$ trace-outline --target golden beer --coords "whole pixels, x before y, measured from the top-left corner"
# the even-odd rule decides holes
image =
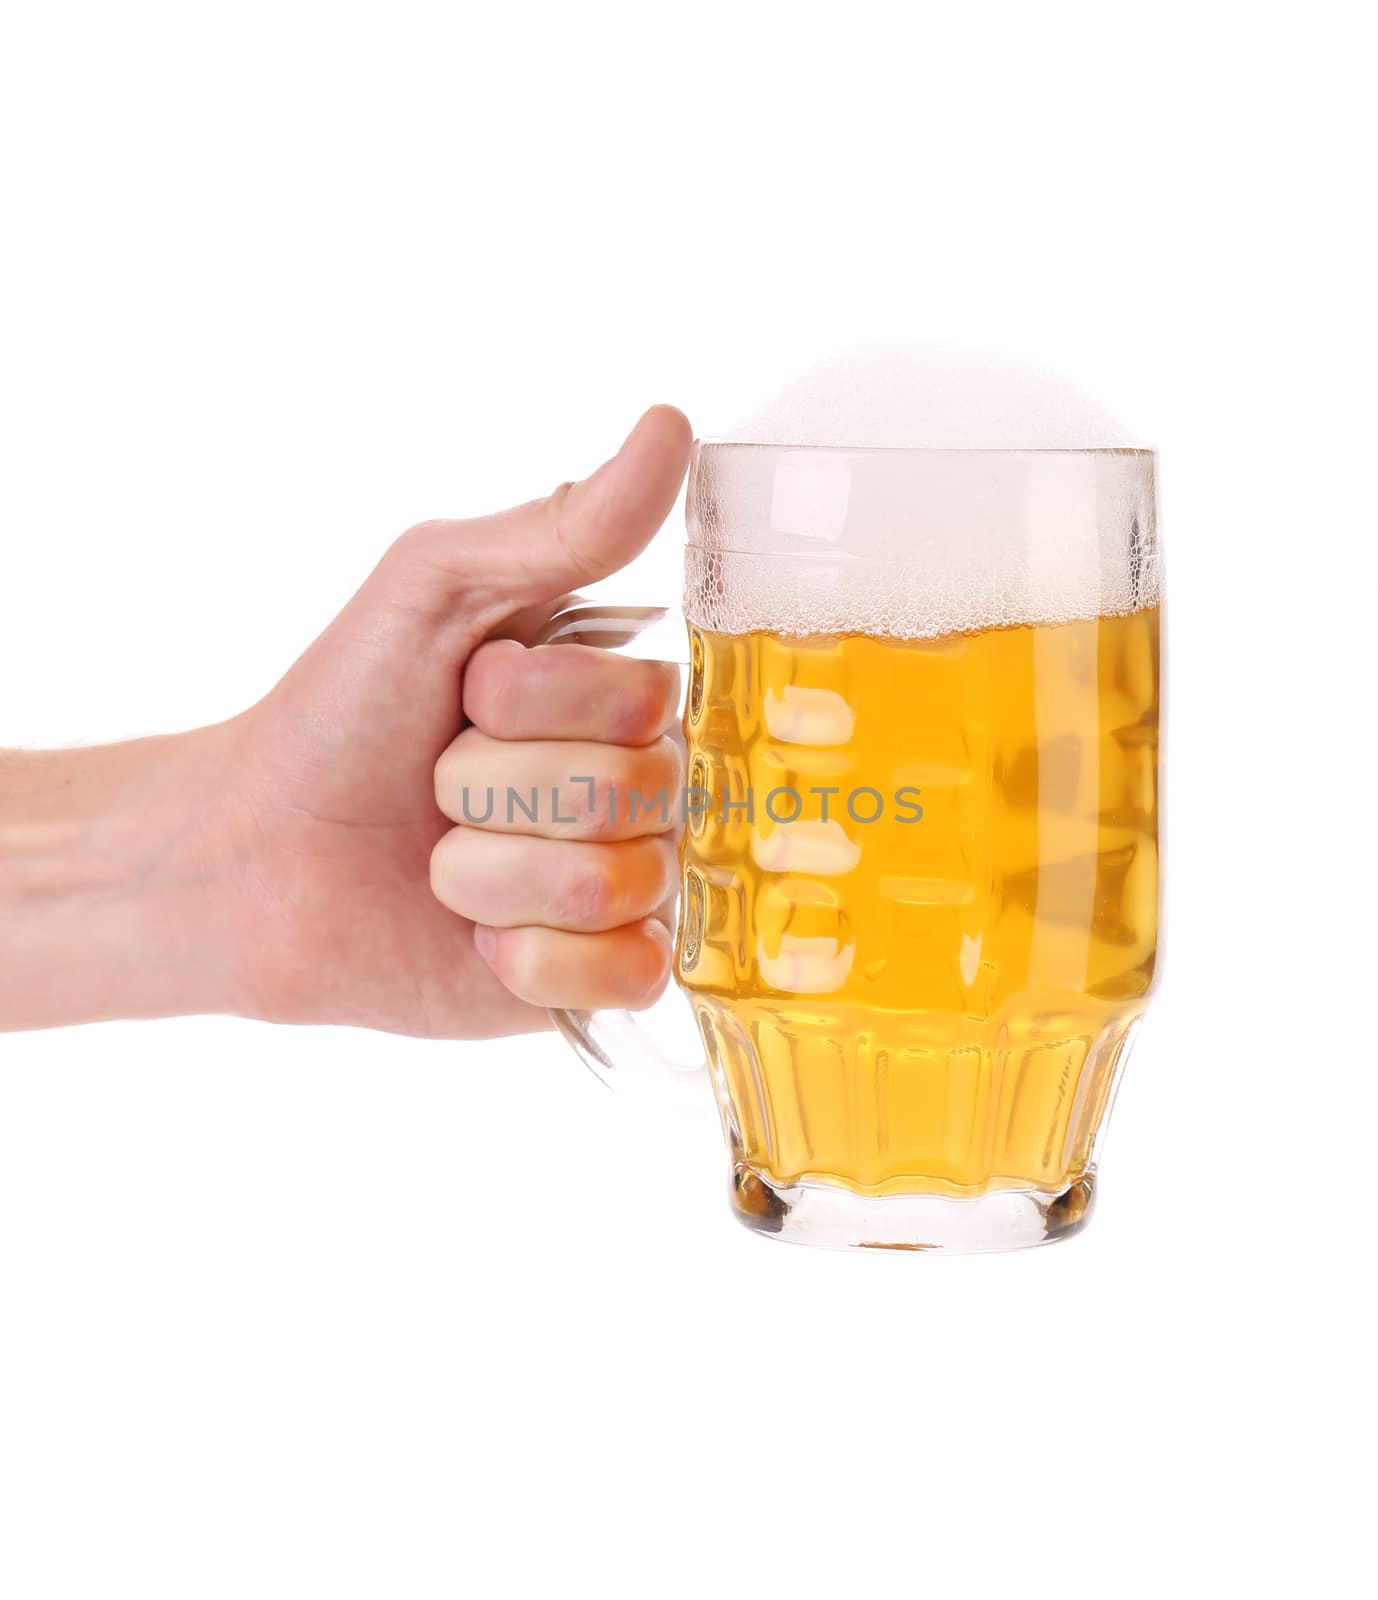
[[[985,1251],[1035,1246],[1076,1232],[1091,1215],[1100,1143],[1118,1076],[1154,981],[1158,910],[1159,607],[1164,579],[1154,451],[1118,441],[1124,430],[1062,388],[981,379],[968,444],[925,443],[918,416],[963,397],[917,372],[895,387],[807,380],[737,438],[696,442],[688,476],[682,610],[690,647],[685,726],[688,761],[676,943],[676,989],[644,1015],[556,1011],[554,1020],[588,1066],[613,1085],[637,1056],[692,1070],[706,1058],[730,1152],[734,1211],[750,1227],[784,1241],[844,1248]],[[630,648],[648,658],[678,658],[685,638],[670,607],[591,607],[557,618],[545,638]],[[1004,405],[1033,394],[1041,403],[1015,428]]]
[[[1158,911],[1159,612],[1155,605],[1120,615],[909,640],[853,634],[718,633],[691,626],[691,677],[686,715],[691,807],[682,847],[683,898],[676,967],[702,1034],[736,1171],[735,1202],[747,1221],[770,1230],[779,1191],[821,1184],[868,1196],[915,1194],[965,1199],[1013,1189],[1051,1197],[1071,1229],[1090,1192],[1096,1143],[1124,1050],[1153,982]]]

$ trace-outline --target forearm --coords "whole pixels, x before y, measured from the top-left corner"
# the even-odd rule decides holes
[[[141,1018],[237,1009],[228,930],[221,912],[220,867],[205,846],[207,809],[224,772],[217,770],[224,742],[216,728],[171,737],[57,752],[0,752],[0,1031],[120,1018]]]

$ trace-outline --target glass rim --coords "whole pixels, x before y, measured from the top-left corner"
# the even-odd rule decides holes
[[[825,445],[776,441],[769,442],[714,438],[697,438],[693,441],[695,450],[735,450],[786,451],[838,454],[934,456],[952,455],[1002,457],[1051,456],[1115,456],[1156,458],[1159,452],[1156,446],[1134,445],[1038,446],[917,446]]]

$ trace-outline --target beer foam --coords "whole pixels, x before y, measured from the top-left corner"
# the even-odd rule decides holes
[[[1038,450],[1132,447],[1140,442],[1090,395],[1064,377],[1007,359],[919,343],[866,345],[819,364],[791,380],[765,402],[715,438],[746,443],[816,447]]]
[[[1083,620],[1135,611],[1159,601],[1161,558],[1157,539],[1154,457],[1096,402],[1064,379],[1019,365],[912,346],[865,350],[809,371],[719,437],[696,444],[689,491],[684,605],[691,621],[715,633],[767,631],[790,635],[861,633],[897,638],[928,638],[995,627]]]

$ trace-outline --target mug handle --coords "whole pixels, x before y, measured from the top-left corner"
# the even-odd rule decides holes
[[[688,1004],[672,979],[662,996],[644,1012],[548,1010],[554,1025],[597,1079],[611,1089],[623,1089],[636,1073],[626,1064],[640,1056],[663,1068],[660,1078],[671,1085],[697,1083],[706,1065]],[[678,611],[670,608],[580,604],[554,614],[534,640],[536,646],[576,642],[639,659],[660,661],[681,668],[681,714],[687,683],[684,622]]]

